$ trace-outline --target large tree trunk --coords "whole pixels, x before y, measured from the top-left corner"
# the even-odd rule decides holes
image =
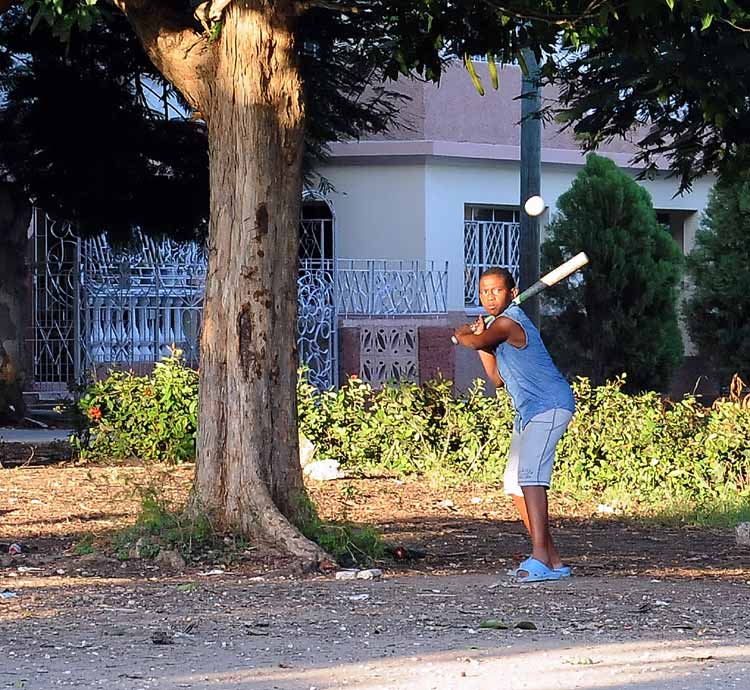
[[[301,84],[293,42],[295,7],[291,0],[233,0],[224,13],[220,38],[198,50],[190,48],[190,38],[174,34],[165,37],[164,24],[154,21],[153,4],[124,0],[124,8],[154,61],[207,119],[210,147],[211,212],[208,248],[209,254],[201,348],[199,426],[194,506],[210,514],[219,528],[270,541],[310,563],[317,563],[327,555],[294,527],[308,510],[299,462],[296,405],[296,328],[298,237],[304,116]],[[193,80],[185,80],[187,50],[196,63]]]

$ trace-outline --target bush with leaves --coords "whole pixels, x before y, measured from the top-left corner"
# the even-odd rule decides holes
[[[692,283],[692,291],[685,304],[688,330],[701,355],[707,359],[720,376],[725,385],[734,373],[750,374],[750,241],[750,174],[746,173],[732,182],[719,183],[711,192],[708,205],[696,238],[695,247],[687,259],[687,271]]]
[[[666,402],[653,391],[635,395],[624,392],[625,375],[597,387],[583,377],[573,382],[578,411],[558,448],[555,487],[618,501],[625,506],[660,506],[681,501],[685,505],[702,506],[728,495],[750,497],[750,405],[737,399],[720,401],[708,409],[690,395],[678,402]],[[419,386],[407,382],[377,390],[357,378],[348,380],[338,392],[319,392],[302,378],[299,390],[300,431],[317,446],[318,457],[335,458],[351,471],[381,469],[405,473],[439,472],[442,476],[493,482],[501,482],[510,441],[514,414],[508,395],[501,391],[497,397],[484,396],[480,380],[464,395],[453,396],[449,382],[435,381]]]
[[[550,225],[548,236],[542,247],[543,263],[548,269],[582,250],[588,254],[591,262],[578,279],[569,280],[556,287],[546,297],[550,315],[542,319],[543,335],[555,359],[566,373],[589,377],[596,385],[628,371],[627,386],[629,390],[664,389],[684,352],[677,316],[677,290],[681,275],[682,254],[668,231],[658,223],[649,194],[610,160],[591,154],[570,188],[558,200],[558,213]]]
[[[458,397],[453,395],[451,382],[443,380],[428,381],[421,386],[405,382],[374,391],[369,384],[355,377],[350,378],[338,391],[317,392],[302,376],[298,393],[298,406],[301,432],[318,447],[318,456],[337,459],[349,468],[371,469],[377,468],[407,473],[423,473],[438,469],[480,477],[504,461],[509,445],[513,411],[507,395],[497,399],[484,396],[482,382],[478,381],[465,393]]]
[[[623,375],[601,386],[593,386],[588,379],[578,378],[573,385],[578,410],[559,446],[554,487],[620,502],[625,507],[677,504],[708,507],[729,497],[750,499],[750,394],[737,377],[732,396],[707,408],[690,395],[678,402],[666,402],[656,393],[627,394]],[[354,376],[336,390],[320,391],[309,383],[303,370],[298,383],[299,431],[315,444],[317,457],[337,459],[350,472],[388,471],[400,474],[436,474],[443,478],[491,482],[501,482],[510,443],[514,414],[509,396],[502,390],[497,397],[485,396],[481,380],[461,395],[454,395],[450,381],[429,381],[421,386],[405,382],[376,389]],[[197,376],[176,353],[158,365],[151,376],[140,377],[119,371],[92,385],[80,402],[89,420],[89,429],[80,441],[84,459],[97,460],[137,458],[144,461],[178,462],[194,458],[197,397]]]
[[[198,390],[198,376],[196,371],[184,365],[181,351],[175,349],[170,356],[156,364],[152,374],[140,377],[129,371],[113,371],[104,379],[93,383],[79,400],[79,409],[88,421],[88,428],[75,442],[82,459],[92,461],[140,460],[178,463],[194,459],[197,422]]]

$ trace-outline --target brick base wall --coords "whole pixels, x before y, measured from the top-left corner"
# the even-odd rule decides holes
[[[453,381],[455,372],[455,348],[450,339],[453,329],[446,325],[440,326],[425,326],[419,327],[419,374],[420,384],[439,377]]]

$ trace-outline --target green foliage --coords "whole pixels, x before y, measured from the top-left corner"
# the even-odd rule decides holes
[[[685,305],[689,332],[701,355],[709,360],[726,383],[734,373],[750,374],[750,174],[746,173],[731,183],[720,183],[712,190],[694,248],[687,261],[687,270],[694,286]]]
[[[581,377],[573,384],[578,410],[559,447],[554,486],[636,506],[663,506],[680,500],[684,506],[701,506],[707,514],[738,496],[750,497],[750,401],[737,382],[734,398],[717,401],[710,409],[689,396],[678,402],[666,402],[653,391],[634,395],[624,392],[624,375],[597,388]],[[301,373],[298,386],[299,430],[316,445],[318,457],[338,459],[349,472],[387,471],[402,474],[428,474],[486,482],[501,482],[510,442],[514,414],[508,395],[501,391],[497,397],[485,396],[479,380],[465,393],[454,396],[450,382],[439,380],[419,385],[403,383],[377,390],[354,376],[337,391],[318,391]],[[192,420],[185,432],[164,438],[164,425],[150,421],[153,393],[141,400],[146,384],[134,385],[130,376],[115,375],[98,383],[85,395],[83,407],[101,405],[101,419],[92,423],[90,445],[85,456],[105,460],[109,451],[120,452],[111,457],[140,457],[144,459],[191,460],[195,434],[194,403],[198,404],[195,373],[183,366],[177,353],[160,365],[162,380],[192,382],[175,406],[182,412],[172,414],[173,428],[183,416]],[[207,539],[209,522],[188,521],[150,485],[140,490],[141,506],[136,535],[160,534],[165,541]],[[364,553],[377,558],[378,548],[372,531],[347,523],[321,522],[307,498],[302,530],[329,551],[361,562]],[[144,415],[134,425],[127,412]],[[344,487],[341,495],[352,499],[351,490]],[[121,403],[122,384],[127,392]]]
[[[515,61],[523,48],[532,50],[541,61],[544,78],[559,85],[562,108],[551,106],[589,149],[614,136],[629,136],[641,128],[637,161],[651,165],[665,156],[684,187],[704,173],[742,168],[750,157],[750,147],[746,142],[750,82],[747,32],[750,28],[750,12],[744,4],[728,0],[605,0],[593,3],[574,0],[508,0],[502,3],[480,2],[378,0],[350,2],[332,0],[320,6],[313,2],[299,15],[298,46],[319,45],[321,54],[333,46],[345,45],[351,54],[345,63],[364,76],[374,71],[389,78],[415,73],[439,82],[448,55],[493,55],[501,64]],[[45,22],[55,35],[67,40],[74,28],[87,29],[111,13],[101,0],[26,0],[22,6],[35,25]],[[172,26],[193,27],[196,43],[210,40],[193,16],[196,2],[153,2],[149,14],[130,13],[131,21],[159,26],[167,36]],[[327,98],[308,98],[313,111],[319,102],[337,101],[336,117],[361,98],[362,89],[329,89]],[[329,63],[328,80],[335,80],[342,64]],[[378,97],[369,103],[377,108]],[[350,59],[359,53],[360,61]]]
[[[172,354],[156,364],[152,374],[141,377],[126,371],[114,371],[105,379],[94,382],[80,399],[79,408],[89,421],[89,428],[73,441],[83,460],[92,461],[137,459],[147,462],[178,463],[194,459],[197,421],[198,393],[198,376],[196,371],[184,365],[181,352],[175,349]]]
[[[117,535],[112,544],[116,556],[121,560],[128,560],[134,548],[139,558],[155,558],[163,548],[176,549],[188,558],[200,549],[216,545],[219,541],[207,516],[200,513],[191,513],[174,504],[166,498],[160,486],[150,484],[138,488],[140,499],[140,508],[135,524]]]
[[[677,293],[682,259],[680,250],[666,229],[658,223],[648,193],[608,159],[591,154],[571,188],[558,199],[559,212],[549,227],[548,237],[542,248],[543,262],[548,269],[583,250],[589,255],[590,263],[579,280],[573,279],[555,287],[548,297],[551,315],[543,321],[543,335],[557,362],[568,374],[589,376],[595,383],[602,383],[624,371],[628,372],[628,387],[634,390],[664,387],[682,356],[682,340],[677,319]]]
[[[748,31],[750,16],[747,4],[724,0],[677,0],[657,1],[632,0],[623,3],[601,2],[603,14],[592,21],[586,21],[582,41],[587,49],[576,52],[558,51],[555,68],[547,73],[559,86],[559,102],[549,107],[550,113],[571,128],[584,148],[590,151],[613,138],[624,137],[638,146],[633,163],[646,175],[667,164],[680,181],[681,189],[689,189],[692,181],[715,171],[728,177],[747,167],[750,154],[746,133],[750,114],[750,69]]]
[[[653,391],[632,396],[624,391],[624,375],[597,388],[584,378],[573,383],[578,411],[558,448],[558,460],[555,475],[555,487],[622,503],[624,507],[656,507],[679,501],[684,506],[701,506],[706,512],[733,495],[750,498],[750,408],[738,399],[718,401],[713,408],[706,408],[690,396],[678,402],[666,402]],[[446,477],[459,477],[483,481],[501,481],[511,436],[513,415],[508,396],[502,391],[496,399],[481,395],[481,381],[463,395],[453,397],[448,382],[430,382],[421,387],[406,382],[377,391],[357,379],[349,380],[339,392],[319,392],[301,379],[299,392],[300,430],[316,445],[319,456],[335,458],[350,470],[384,469],[404,473],[434,472]]]
[[[298,406],[301,432],[319,447],[320,457],[334,458],[351,468],[361,469],[378,468],[407,473],[426,473],[437,468],[481,476],[483,469],[504,459],[509,445],[508,431],[511,427],[513,414],[509,399],[504,395],[497,401],[483,395],[483,382],[477,381],[464,395],[454,398],[451,382],[442,380],[427,382],[422,386],[406,383],[376,391],[356,377],[352,377],[338,389],[320,393],[303,378],[299,381]]]
[[[74,555],[80,556],[94,553],[95,550],[94,545],[94,535],[89,533],[85,535],[74,545],[73,549]]]
[[[54,217],[74,220],[77,234],[98,235],[105,230],[110,241],[127,242],[135,229],[152,236],[168,235],[179,240],[205,238],[209,213],[208,142],[206,122],[189,118],[190,108],[173,85],[153,66],[126,16],[100,3],[38,0],[30,11],[15,7],[0,15],[0,131],[0,174],[16,180],[30,198]],[[342,16],[318,8],[305,12],[299,22],[300,65],[306,97],[306,132],[303,167],[311,185],[315,168],[328,157],[330,142],[353,139],[388,129],[405,97],[378,85],[384,47],[378,50],[374,40],[363,40],[371,49],[363,52],[358,30]],[[60,17],[94,16],[99,7],[103,17],[92,25],[79,23],[87,32],[74,31],[68,43],[61,43],[71,28]],[[210,36],[196,32],[195,43],[220,43],[222,21],[212,24]],[[184,7],[187,23],[193,11],[186,1]],[[33,17],[44,19],[32,32]]]
[[[302,508],[299,512],[305,517],[298,527],[304,536],[318,544],[340,564],[344,566],[368,566],[384,556],[385,546],[381,534],[375,529],[369,526],[355,524],[345,520],[339,521],[325,521],[318,516],[317,511],[307,495],[301,496]]]

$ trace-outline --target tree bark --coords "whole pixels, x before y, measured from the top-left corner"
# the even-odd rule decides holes
[[[201,47],[203,61],[195,74],[201,84],[183,83],[185,71],[170,64],[179,58],[179,51],[165,52],[165,45],[172,45],[161,30],[138,29],[139,36],[153,36],[146,50],[159,52],[157,64],[168,64],[163,73],[177,75],[175,86],[191,93],[208,123],[210,154],[211,210],[208,250],[209,255],[201,348],[199,423],[193,507],[211,515],[216,527],[272,543],[314,565],[328,556],[295,528],[309,512],[299,461],[296,401],[296,337],[298,230],[302,181],[301,168],[304,127],[302,88],[294,45],[295,6],[291,0],[234,0],[224,13],[221,34],[215,43]],[[131,14],[131,21],[139,22],[137,14]]]

